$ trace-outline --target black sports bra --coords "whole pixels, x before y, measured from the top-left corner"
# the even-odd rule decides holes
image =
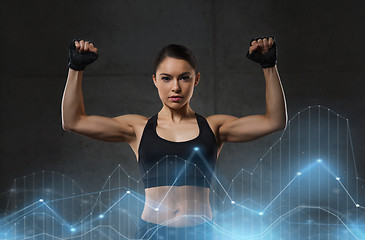
[[[195,113],[199,129],[199,135],[194,139],[182,142],[173,142],[159,137],[156,131],[158,113],[151,117],[148,121],[144,129],[138,150],[138,158],[139,167],[145,187],[146,188],[161,186],[179,186],[188,185],[208,187],[209,189],[217,156],[217,143],[214,134],[205,118],[200,115]]]

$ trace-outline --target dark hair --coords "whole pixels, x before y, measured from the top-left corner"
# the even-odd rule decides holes
[[[184,60],[188,62],[192,66],[196,73],[198,73],[198,66],[197,61],[191,50],[182,45],[174,44],[170,44],[161,49],[156,58],[154,62],[153,70],[153,74],[156,75],[156,71],[160,63],[167,57],[171,57]]]

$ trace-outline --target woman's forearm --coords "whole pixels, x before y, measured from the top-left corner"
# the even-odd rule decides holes
[[[276,64],[274,67],[268,68],[263,68],[266,84],[266,115],[269,119],[277,128],[282,129],[286,127],[287,119],[287,113],[285,96],[280,79]]]
[[[84,106],[82,90],[82,81],[83,71],[76,71],[72,69],[69,69],[66,85],[64,90],[61,109],[62,119],[62,125],[63,129],[68,130],[72,130],[78,121],[82,116],[86,115]]]

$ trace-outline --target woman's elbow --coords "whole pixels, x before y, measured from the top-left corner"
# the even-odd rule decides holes
[[[278,131],[285,130],[287,126],[287,122],[285,122],[278,127]]]
[[[68,124],[62,123],[62,126],[63,130],[70,132],[73,132],[74,131],[74,127],[73,126]]]
[[[80,120],[82,119],[76,119],[78,120],[66,118],[62,118],[62,128],[66,131],[73,132],[77,130],[76,127],[80,125]]]
[[[277,122],[276,123],[272,125],[272,129],[274,133],[275,132],[283,130],[287,127],[287,120],[283,121]]]
[[[285,130],[287,126],[288,122],[287,118],[281,122],[278,127],[278,131]]]
[[[70,131],[70,128],[66,125],[62,124],[62,129],[66,131]]]

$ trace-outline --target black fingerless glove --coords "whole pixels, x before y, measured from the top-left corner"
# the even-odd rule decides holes
[[[75,41],[79,41],[83,39],[73,39],[72,43],[69,46],[68,66],[70,68],[77,71],[81,71],[85,69],[85,67],[93,62],[98,58],[98,54],[94,52],[90,52],[90,51],[84,53],[80,53],[76,50]]]
[[[266,54],[263,54],[259,52],[256,50],[249,54],[249,50],[247,53],[247,57],[255,62],[259,63],[262,67],[263,68],[269,68],[275,66],[277,62],[277,49],[275,39],[273,36],[269,36],[272,37],[274,40],[273,44],[269,50]],[[251,46],[252,41],[256,41],[257,39],[261,39],[265,38],[270,39],[267,37],[263,37],[259,38],[255,38],[251,40],[250,45]]]

